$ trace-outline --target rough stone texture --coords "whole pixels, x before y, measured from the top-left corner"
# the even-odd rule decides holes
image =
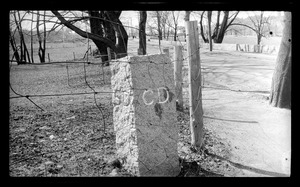
[[[185,108],[189,108],[189,82],[188,73],[189,75],[188,61],[186,60],[184,60],[183,63],[182,75],[183,79],[182,89],[183,89],[182,93],[183,97],[183,105]]]
[[[178,135],[177,122],[174,80],[173,73],[173,65],[168,57],[164,54],[159,55],[137,56],[124,58],[112,61],[111,66],[112,76],[111,81],[113,93],[113,117],[114,129],[116,133],[117,156],[123,161],[123,166],[134,175],[141,176],[174,176],[178,175],[180,171],[178,154],[177,149]]]

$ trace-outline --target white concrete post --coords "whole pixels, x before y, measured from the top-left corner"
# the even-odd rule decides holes
[[[117,157],[124,161],[123,167],[136,176],[176,176],[180,173],[179,158],[177,151],[178,134],[177,123],[177,117],[175,103],[175,94],[173,69],[173,65],[168,57],[164,54],[155,55],[127,57],[116,60],[112,60],[110,65],[112,73],[111,81],[113,94],[112,100],[113,104],[113,120],[116,137]]]

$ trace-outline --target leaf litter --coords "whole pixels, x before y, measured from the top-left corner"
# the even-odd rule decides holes
[[[112,114],[111,95],[102,95],[97,97],[97,103],[100,104],[104,114],[100,115],[99,109],[96,107],[92,96],[71,96],[51,98],[40,98],[35,100],[46,110],[42,111],[28,103],[25,99],[15,100],[10,100],[9,132],[9,162],[10,176],[112,176],[133,176],[123,168],[116,169],[116,165],[112,164],[111,159],[115,157],[115,134],[113,129]],[[234,176],[236,169],[231,166],[226,160],[218,159],[213,155],[218,155],[225,159],[230,156],[226,143],[222,141],[211,131],[205,128],[204,145],[204,149],[199,152],[194,152],[190,147],[189,115],[187,111],[181,112],[178,111],[179,137],[178,152],[181,171],[177,177],[187,177]],[[64,73],[57,73],[54,81],[46,80],[57,86],[56,90],[68,92],[67,89],[58,84],[66,84],[66,78],[63,77]],[[26,79],[21,74],[16,84],[25,84],[24,89],[30,90],[31,86],[35,86],[34,80],[28,78],[34,85],[23,83]],[[77,85],[72,91],[81,91],[87,89]],[[109,89],[109,85],[100,85],[102,89]],[[103,117],[106,123],[105,134],[103,127]],[[43,74],[52,72],[48,69],[47,72],[38,72]]]

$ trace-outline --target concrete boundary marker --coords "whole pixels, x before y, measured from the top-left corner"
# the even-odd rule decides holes
[[[123,167],[135,176],[176,176],[180,173],[179,158],[177,150],[178,136],[175,91],[173,65],[169,57],[165,54],[156,54],[158,55],[133,56],[111,61],[111,69],[112,75],[111,80],[113,95],[112,99],[113,107],[113,120],[116,137],[117,158],[122,161]]]

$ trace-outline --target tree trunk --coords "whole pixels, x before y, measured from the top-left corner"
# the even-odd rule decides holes
[[[16,13],[17,11],[15,11],[13,15],[14,15],[15,25],[16,23],[16,28],[18,31],[20,39],[20,56],[18,55],[19,56],[19,60],[18,64],[26,64],[26,54],[24,48],[24,43],[26,48],[26,44],[25,44],[23,35],[21,25],[20,21],[21,23],[19,12],[18,12],[19,20],[18,22]],[[13,41],[15,42],[14,39]],[[16,44],[15,45],[16,47]],[[17,50],[17,47],[16,48]]]
[[[169,38],[170,28],[168,26],[167,33],[167,40]]]
[[[190,15],[191,11],[185,11],[185,14],[184,21],[189,21],[190,19]]]
[[[292,45],[291,44],[292,40],[291,29],[291,13],[289,12],[285,12],[284,24],[283,35],[281,41],[280,48],[277,56],[275,69],[273,75],[270,96],[270,100],[269,102],[272,106],[282,108],[291,108],[291,63],[292,65],[291,56],[291,49]]]
[[[38,52],[39,58],[41,63],[44,63],[45,62],[45,58],[44,51],[42,45],[42,41],[39,29],[39,24],[40,18],[39,11],[37,11],[37,22],[36,24],[37,34],[39,46]]]
[[[166,34],[165,23],[163,26],[163,38],[166,39]]]
[[[28,63],[30,63],[31,62],[29,53],[27,48],[23,34],[22,32],[22,40],[21,41],[23,42],[24,48],[24,55],[25,59],[24,57],[25,61],[26,63],[28,59]]]
[[[217,18],[217,20],[214,32],[212,36],[212,38],[216,44],[216,36],[218,35],[219,29],[219,25],[220,15],[220,11],[218,11]]]
[[[124,27],[119,19],[122,11],[105,11],[100,13],[96,11],[88,11],[91,16],[91,12],[95,13],[96,16],[90,17],[91,32],[86,32],[75,26],[68,21],[57,11],[52,11],[52,13],[59,19],[61,23],[81,36],[85,38],[91,39],[96,45],[100,52],[102,51],[103,54],[107,54],[107,46],[108,47],[117,54],[116,58],[127,56],[127,52],[128,36],[126,31]],[[102,20],[103,22],[107,22],[107,24],[100,21],[95,21],[98,20]],[[107,55],[103,62],[107,61]],[[115,31],[113,33],[110,27]],[[106,16],[103,18],[106,20],[103,20],[102,16]],[[100,17],[100,19],[97,19],[97,16]],[[114,39],[117,38],[117,40]]]
[[[21,62],[20,58],[17,48],[14,36],[11,36],[11,32],[12,33],[10,29],[9,36],[10,42],[13,52],[13,58],[14,56],[18,64],[20,64],[20,60]]]
[[[43,58],[45,61],[46,47],[46,19],[45,21],[46,17],[46,11],[44,11],[44,19],[43,20],[44,24],[43,22],[44,29],[43,44]]]
[[[27,63],[27,58],[29,63],[30,63],[30,58],[29,54],[25,41],[23,33],[22,24],[21,25],[22,20],[21,19],[20,12],[18,11],[17,10],[18,14],[18,20],[19,18],[18,26],[19,24],[18,29],[19,27],[20,40],[21,44],[23,47],[24,62]]]
[[[116,34],[117,40],[116,44],[117,52],[117,57],[115,58],[121,58],[127,56],[127,55],[128,35],[122,23],[119,19],[120,16],[122,11],[106,11],[106,15],[108,15],[114,29]]]
[[[31,59],[32,63],[34,63],[33,52],[33,27],[34,17],[33,19],[34,15],[33,10],[32,12],[31,27],[31,37],[30,35],[31,41]]]
[[[257,33],[257,49],[256,47],[257,51],[255,52],[260,53],[261,52],[261,48],[260,43],[261,43],[262,35],[259,33]]]
[[[20,64],[21,64],[25,63],[23,59],[24,59],[23,48],[23,43],[21,39],[21,34],[22,34],[19,27],[19,24],[17,20],[16,10],[13,15],[14,15],[15,25],[16,23],[16,28],[18,31],[20,39]]]
[[[208,11],[207,13],[208,19],[208,23],[209,35],[208,33],[209,42],[210,46],[209,44],[209,50],[212,51],[212,42],[211,27],[211,21],[212,11]]]
[[[161,40],[162,40],[162,35],[161,26],[160,21],[161,23],[161,19],[159,11],[156,11],[157,16],[158,30],[158,39]]]
[[[262,35],[258,33],[257,36],[257,45],[260,45],[262,37]]]
[[[204,13],[206,12],[204,11],[203,11],[200,18],[200,29],[201,33],[200,31],[201,35],[202,39],[203,39],[204,43],[208,43],[208,39],[206,38],[205,38],[203,26],[202,22]]]
[[[139,19],[140,23],[139,21],[139,42],[138,55],[145,55],[146,53],[146,28],[147,12],[145,11],[139,11],[140,14]]]
[[[175,27],[174,32],[174,41],[177,41],[177,27]]]
[[[223,41],[226,30],[228,28],[227,25],[228,18],[229,14],[229,11],[224,11],[224,14],[221,26],[219,31],[215,40],[215,43],[222,43],[222,41]]]
[[[100,36],[104,36],[104,31],[103,24],[104,24],[102,20],[101,19],[104,19],[104,14],[102,11],[101,13],[98,11],[88,11],[88,13],[90,17],[89,19],[90,23],[91,33],[96,34]],[[100,53],[102,62],[105,63],[102,65],[107,65],[109,64],[108,59],[107,49],[107,45],[103,42],[96,39],[92,39],[93,43],[94,42],[98,49]],[[105,30],[108,31],[109,31],[109,29]],[[99,18],[101,18],[100,19],[96,19]]]

